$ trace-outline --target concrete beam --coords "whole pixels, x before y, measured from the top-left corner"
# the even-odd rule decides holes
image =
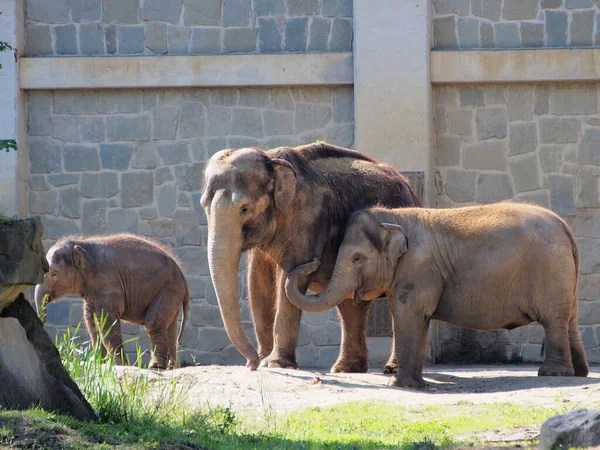
[[[351,53],[329,53],[325,54],[276,54],[242,55],[180,56],[100,57],[46,58],[20,58],[20,85],[22,89],[81,89],[126,88],[195,87],[314,85],[344,85],[353,83],[353,62]]]
[[[545,82],[588,81],[600,81],[600,49],[574,49],[509,50],[483,51],[431,51],[431,83],[438,84],[472,83]]]

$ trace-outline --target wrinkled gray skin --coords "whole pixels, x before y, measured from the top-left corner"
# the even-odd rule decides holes
[[[187,282],[178,264],[169,250],[148,239],[126,234],[120,235],[65,238],[59,241],[47,251],[47,258],[50,268],[44,279],[44,283],[35,287],[35,303],[39,314],[45,295],[49,296],[48,303],[69,295],[77,295],[84,299],[84,318],[93,346],[98,341],[98,332],[94,315],[99,322],[102,311],[106,317],[106,328],[112,327],[103,339],[103,350],[116,354],[117,363],[122,364],[122,341],[120,320],[144,326],[151,342],[153,352],[150,367],[156,369],[177,368],[177,346],[183,333],[189,308],[189,294]],[[179,311],[184,308],[180,333],[177,337],[177,326]]]
[[[511,329],[537,321],[545,328],[546,358],[538,372],[540,376],[588,376],[588,367],[578,328],[578,295],[579,253],[571,230],[561,218],[546,209],[531,205],[503,202],[493,205],[446,209],[391,209],[375,208],[358,213],[349,222],[337,259],[334,272],[326,289],[314,296],[303,295],[298,288],[298,280],[319,268],[318,259],[298,267],[288,276],[285,287],[288,298],[296,306],[307,311],[322,311],[335,306],[354,292],[356,299],[376,298],[379,293],[386,293],[392,311],[398,371],[388,384],[401,387],[425,387],[422,375],[430,320],[435,319],[478,330]]]

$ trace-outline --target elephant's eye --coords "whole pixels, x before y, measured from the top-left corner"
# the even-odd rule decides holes
[[[359,263],[362,259],[362,255],[358,254],[355,254],[353,257],[352,262],[355,264]]]
[[[249,209],[248,205],[243,205],[240,209],[240,213],[243,214],[247,213]]]

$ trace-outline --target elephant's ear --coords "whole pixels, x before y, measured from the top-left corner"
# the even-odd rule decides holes
[[[282,213],[286,214],[290,211],[296,191],[296,187],[297,181],[295,172],[291,164],[287,161],[277,158],[271,159],[276,175],[275,180],[274,197],[276,206]]]
[[[84,248],[79,245],[75,245],[73,248],[74,256],[74,264],[76,268],[81,269],[89,269],[92,264],[92,259],[90,255]]]
[[[381,223],[380,225],[383,231],[383,250],[386,254],[386,258],[391,261],[397,261],[408,249],[407,239],[400,225],[387,223]]]

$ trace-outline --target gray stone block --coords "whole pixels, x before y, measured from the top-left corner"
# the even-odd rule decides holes
[[[542,117],[539,122],[540,136],[541,143],[574,143],[578,141],[581,134],[581,123],[580,119],[568,118]]]
[[[263,112],[264,130],[266,136],[283,135],[289,135],[293,134],[293,128],[294,118],[292,112],[267,110]]]
[[[167,32],[168,54],[179,55],[187,54],[189,46],[190,40],[190,28],[185,26],[169,25]]]
[[[274,19],[259,18],[259,31],[258,35],[259,43],[259,51],[262,53],[277,53],[282,51],[282,35]]]
[[[464,107],[467,106],[484,106],[484,96],[482,88],[467,87],[467,88],[459,88],[460,106]]]
[[[110,25],[105,27],[105,32],[106,50],[108,54],[113,54],[117,52],[117,31],[116,26]]]
[[[479,140],[484,140],[492,138],[504,139],[507,135],[507,118],[504,108],[491,107],[489,108],[479,109],[476,113],[476,122],[477,132]]]
[[[546,33],[546,41],[548,47],[567,47],[567,27],[568,17],[566,12],[558,11],[545,11]]]
[[[286,13],[286,9],[285,5],[284,0],[254,0],[254,11],[257,16],[268,16]]]
[[[70,116],[53,116],[51,119],[52,133],[52,137],[60,140],[66,142],[79,143],[80,141],[79,128],[77,118],[78,117],[69,115]]]
[[[27,111],[28,116],[27,120],[27,132],[30,136],[43,135],[50,135],[52,131],[51,122],[50,122],[52,99],[52,94],[47,92],[37,92],[34,94],[30,92]]]
[[[79,175],[75,174],[52,174],[48,176],[48,182],[52,185],[56,187],[61,187],[61,186],[77,184],[79,181]],[[30,180],[32,179],[30,176]],[[31,188],[31,183],[30,186]]]
[[[544,47],[544,23],[539,23],[521,22],[521,46],[525,48],[530,47]]]
[[[115,195],[119,192],[118,174],[111,172],[102,172],[100,173],[83,173],[81,177],[81,196],[88,198],[109,198]]]
[[[105,23],[109,23],[113,22],[125,24],[134,24],[139,23],[139,0],[103,0],[102,5],[103,20]]]
[[[63,149],[63,155],[65,170],[68,171],[96,171],[100,169],[98,153],[97,148],[80,145],[66,145]]]
[[[31,190],[37,191],[41,191],[50,190],[50,187],[44,176],[45,175],[30,175],[28,178],[28,185]]]
[[[203,163],[193,163],[188,165],[180,165],[175,167],[175,174],[178,186],[179,189],[183,191],[198,191],[202,190],[204,165]]]
[[[221,51],[221,29],[217,28],[193,28],[191,34],[190,53],[195,54],[219,54]]]
[[[155,207],[144,207],[146,208],[141,208],[139,211],[139,218],[142,219],[146,220],[150,220],[154,219],[158,217],[158,213]]]
[[[463,149],[463,168],[468,169],[499,170],[506,170],[507,166],[507,158],[506,141],[487,141],[485,142],[473,145],[465,145]]]
[[[600,125],[600,118],[596,118],[592,117],[593,118],[585,118],[584,121],[587,124],[595,127],[599,127]]]
[[[256,28],[232,28],[224,30],[223,49],[223,53],[248,53],[255,52],[257,47],[258,29]]]
[[[163,23],[150,22],[144,24],[145,47],[152,51],[153,53],[158,54],[163,54],[167,53],[167,25]]]
[[[286,0],[289,16],[315,15],[318,13],[319,4],[318,0]]]
[[[284,32],[285,36],[285,51],[292,52],[303,52],[306,50],[307,38],[307,30],[308,18],[304,17],[294,18],[288,20],[285,24]]]
[[[200,25],[201,26],[219,26],[221,23],[221,0],[184,0],[185,9],[184,16],[184,24],[188,26]]]
[[[176,187],[174,183],[165,183],[157,188],[156,194],[157,200],[157,206],[158,212],[161,217],[167,217],[172,218],[174,217],[177,205],[176,202],[177,191]]]
[[[516,159],[511,159],[509,164],[510,168],[510,172],[512,176],[514,188],[516,192],[522,192],[536,190],[541,187],[538,171],[538,159],[536,154],[532,154]]]
[[[562,159],[564,151],[564,146],[560,145],[540,145],[539,156],[540,166],[543,172],[547,173],[550,172],[559,172],[562,164]]]
[[[231,124],[231,134],[239,136],[243,136],[259,138],[263,137],[263,127],[260,112],[252,109],[247,109],[234,109],[232,113]]]
[[[468,18],[459,18],[457,22],[458,38],[459,44],[459,48],[467,49],[474,48],[479,48],[480,46],[479,38],[480,34],[480,21],[476,19]]]
[[[458,42],[456,32],[456,19],[453,15],[449,17],[435,18],[433,19],[434,39],[434,48],[439,50],[450,49],[454,49],[458,48]]]
[[[179,109],[176,107],[155,107],[153,110],[153,140],[171,140],[175,139],[176,135],[178,120]]]
[[[581,332],[581,338],[583,342],[585,348],[588,349],[595,347],[598,345],[595,335],[593,327],[585,327]],[[598,305],[594,305],[596,310]],[[600,443],[600,440],[597,441]],[[594,325],[598,322],[594,323]],[[589,316],[592,317],[594,316]]]
[[[481,35],[480,40],[482,48],[494,48],[496,44],[495,43],[495,35],[494,28],[492,24],[483,21],[480,25],[480,31]]]
[[[231,115],[230,110],[226,108],[216,107],[207,107],[207,114],[208,118],[207,125],[207,136],[225,136],[229,134]]]
[[[549,110],[549,91],[550,91],[548,86],[536,86],[535,91],[535,96],[534,111],[535,115],[544,115],[548,114]]]
[[[46,138],[30,138],[28,143],[29,147],[30,171],[34,174],[39,173],[62,172],[62,153],[61,146],[54,141]]]
[[[29,212],[35,214],[54,214],[56,206],[56,199],[57,195],[56,191],[47,190],[43,191],[29,190]]]
[[[163,165],[170,165],[179,164],[183,163],[190,162],[190,159],[186,143],[181,141],[162,143],[158,145],[158,152],[163,163]]]
[[[158,90],[158,102],[160,106],[169,107],[175,106],[179,106],[184,100],[185,96],[182,89],[171,88],[173,89],[164,89]]]
[[[463,136],[472,136],[472,109],[466,109],[464,110],[447,110],[447,124],[449,132]]]
[[[89,115],[97,113],[97,93],[93,91],[87,91],[70,90],[66,91],[54,91],[54,114],[60,114]]]
[[[231,88],[222,88],[218,89],[211,90],[210,97],[210,105],[227,106],[235,106],[238,104],[239,94],[240,94],[239,89]]]
[[[71,9],[71,14],[72,20],[76,22],[85,21],[96,21],[100,19],[101,11],[100,5],[102,0],[79,0],[77,1],[72,1],[70,5]]]
[[[353,17],[353,5],[352,0],[322,0],[321,14],[324,16],[336,17],[334,16]],[[468,14],[468,8],[469,0],[458,0],[457,3],[461,5],[457,8],[459,8],[460,12],[467,11],[466,14]],[[464,4],[467,5],[465,10]]]
[[[96,23],[85,23],[80,25],[79,32],[80,52],[84,55],[96,55],[104,53],[103,32],[102,24]]]
[[[98,98],[98,112],[103,114],[122,113],[137,113],[142,111],[142,93],[137,90],[131,90],[117,90],[103,91]]]
[[[83,203],[83,208],[81,222],[82,233],[85,235],[106,234],[108,232],[107,217],[107,200],[91,200]]]
[[[491,173],[487,174],[482,173],[478,175],[477,182],[477,187],[475,197],[475,201],[479,203],[490,203],[513,198],[513,189],[508,174]]]
[[[549,209],[550,207],[550,199],[549,194],[547,190],[536,191],[526,192],[518,195],[519,200],[535,204],[543,207]]]
[[[154,21],[169,22],[173,24],[178,24],[182,4],[182,0],[145,0],[141,9],[140,10],[140,16],[143,21]]]
[[[472,0],[471,5],[472,14],[476,16],[485,18],[495,22],[499,21],[500,19],[502,8],[502,0]]]
[[[332,114],[331,108],[327,107],[328,106],[317,105],[297,104],[295,120],[295,129],[296,133],[311,130],[313,130],[325,127],[330,121]]]
[[[149,141],[151,138],[151,116],[147,114],[136,116],[109,116],[107,119],[107,137],[109,141]]]
[[[576,214],[575,203],[575,197],[576,185],[574,176],[566,175],[554,175],[552,174],[548,176],[550,187],[550,199],[551,209],[558,214],[562,216],[570,216]]]
[[[205,135],[205,121],[203,105],[199,103],[191,103],[185,102],[180,105],[179,122],[179,133],[181,137],[188,138],[201,137]]]
[[[180,207],[188,208],[188,207],[192,206],[192,204],[191,195],[187,193],[181,192],[183,193],[179,193],[178,197],[177,204]]]
[[[597,258],[600,253],[600,239],[578,238],[578,246],[580,250],[580,255],[581,259],[580,266],[580,270],[581,274],[591,274],[600,272],[600,260]],[[580,312],[579,319],[584,317]],[[584,302],[580,302],[581,306]]]
[[[222,27],[247,27],[249,24],[251,12],[251,0],[223,0],[222,5],[223,10],[222,13]]]
[[[550,88],[550,110],[553,115],[574,115],[585,114],[583,115],[593,114],[598,112],[598,108],[597,89],[595,85],[561,85]]]
[[[511,123],[509,126],[509,155],[514,155],[531,152],[536,150],[538,141],[537,136],[537,129],[535,123]]]
[[[231,343],[224,329],[220,328],[209,328],[205,327],[199,330],[198,345],[198,350],[206,352],[217,352],[222,350],[229,346]]]
[[[137,169],[155,169],[159,164],[159,162],[156,150],[156,144],[152,143],[145,143],[139,145],[133,157],[132,168]]]
[[[505,49],[518,48],[521,46],[521,39],[519,27],[517,23],[508,22],[508,23],[494,23],[496,42],[496,47]]]
[[[239,105],[257,108],[265,108],[269,105],[270,94],[269,90],[264,88],[250,88],[252,87],[240,90],[240,94]]]
[[[295,105],[294,101],[288,88],[275,88],[271,90],[271,105],[270,105],[273,109],[288,110],[293,110]]]
[[[64,302],[56,302],[50,303],[47,307],[47,315],[46,317],[47,323],[55,325],[69,325],[70,309],[70,303],[62,301]]]
[[[433,4],[436,14],[457,14],[461,16],[468,16],[470,11],[470,0],[434,0]],[[329,0],[330,2],[334,2],[336,0]]]
[[[573,13],[571,22],[569,26],[570,32],[570,46],[592,46],[593,42],[594,18],[593,11],[577,11]]]
[[[336,18],[332,20],[331,29],[331,33],[329,41],[329,51],[338,52],[351,52],[352,50],[353,29],[352,20]]]
[[[70,0],[58,0],[50,3],[44,0],[27,0],[26,11],[27,19],[34,20],[43,23],[66,23],[70,21],[69,16]]]
[[[223,149],[227,148],[227,141],[225,137],[215,137],[217,138],[212,138],[207,140],[207,152],[209,156],[209,157],[213,155],[217,152]]]
[[[284,137],[274,137],[266,141],[263,148],[266,149],[272,149],[280,147],[294,147],[301,144],[296,138]],[[353,130],[350,138],[346,138],[345,130],[336,130],[337,127],[328,128],[328,132],[332,133],[334,139],[349,139],[352,145],[353,139]],[[344,146],[338,143],[334,145]]]
[[[100,144],[100,157],[102,168],[116,170],[127,170],[129,166],[134,149],[134,146],[130,144]]]
[[[460,203],[473,202],[475,197],[477,171],[454,170],[452,169],[447,172],[445,188],[447,195],[455,202]]]
[[[76,235],[80,233],[80,230],[73,220],[45,215],[41,216],[44,229],[44,238],[48,239],[55,240],[67,235]]]
[[[46,25],[39,25],[27,24],[26,31],[25,54],[27,56],[44,56],[53,54],[51,28]]]
[[[193,162],[194,161],[204,161],[208,159],[207,155],[206,148],[205,140],[201,138],[192,139],[187,142],[188,148],[190,149]]]
[[[231,137],[227,140],[228,144],[228,147],[233,148],[259,147],[259,141],[256,139],[248,137]]]
[[[454,166],[460,164],[460,158],[461,138],[450,136],[436,136],[436,143],[435,162],[436,166]]]
[[[354,95],[353,88],[341,87],[335,89],[333,99],[333,122],[339,123],[354,122]]]
[[[538,6],[539,0],[504,0],[503,12],[502,17],[506,20],[521,20],[536,19],[538,12]]]
[[[77,43],[76,28],[74,24],[68,24],[66,25],[61,25],[53,27],[55,46],[56,54],[74,55],[79,53]]]
[[[562,5],[562,1],[564,0],[542,0],[542,9],[556,9],[561,7]]]
[[[594,0],[566,0],[565,7],[568,9],[575,9],[592,8],[594,5]]]
[[[436,133],[443,133],[447,131],[447,127],[446,112],[445,108],[437,107],[435,109],[433,120],[434,118],[434,128]]]
[[[156,90],[152,90],[148,89],[149,90],[142,90],[143,96],[143,107],[144,111],[147,111],[153,108],[157,103],[157,94]]]
[[[312,17],[309,26],[309,36],[308,40],[307,51],[323,52],[327,51],[327,45],[330,27],[330,22],[326,19],[318,17]]]
[[[201,247],[196,246],[194,247],[181,247],[175,249],[175,254],[179,259],[184,273],[194,276],[203,275],[209,275],[208,261],[206,249]]]
[[[144,206],[153,204],[154,182],[152,173],[144,172],[134,172],[132,173],[124,173],[121,177],[121,207],[126,208]]]
[[[596,168],[584,167],[579,167],[579,172],[577,182],[578,187],[576,207],[581,208],[596,208],[600,207],[600,186],[598,180],[598,172]]]
[[[174,221],[175,225],[175,235],[177,246],[192,245],[201,245],[202,237],[202,233],[200,225],[200,216],[194,211],[184,211],[180,210],[176,212]]]
[[[77,219],[81,216],[81,195],[79,189],[74,187],[75,188],[68,188],[59,190],[59,207],[61,216]]]
[[[155,171],[155,183],[157,186],[170,181],[173,181],[174,179],[171,168],[169,167],[161,167]]]
[[[599,166],[600,166],[600,129],[586,129],[580,143],[578,155],[578,163]]]
[[[305,100],[309,103],[319,103],[328,104],[331,102],[332,94],[332,89],[328,87],[306,87],[302,89],[302,93]]]
[[[524,344],[521,351],[521,358],[523,362],[541,362],[541,352],[542,348],[541,344]]]
[[[354,142],[354,124],[341,124],[343,125],[338,125],[327,128],[327,133],[325,137],[326,141],[335,145],[346,148],[353,148]],[[298,143],[290,143],[289,146],[294,146],[298,145]]]

